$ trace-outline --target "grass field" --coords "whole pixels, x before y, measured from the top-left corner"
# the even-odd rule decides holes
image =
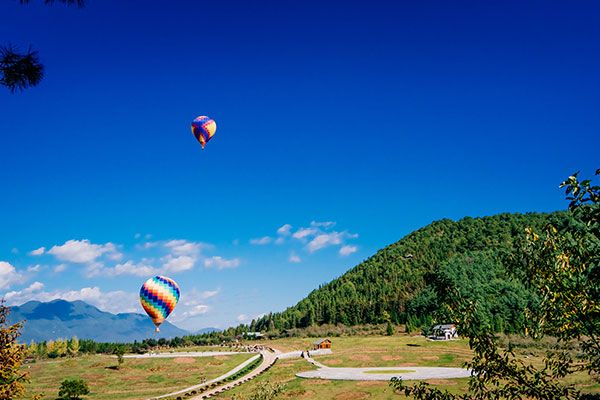
[[[141,399],[174,391],[200,382],[202,378],[211,379],[233,368],[252,356],[251,354],[236,354],[238,355],[201,358],[145,359],[127,359],[120,371],[108,368],[116,364],[116,359],[106,356],[85,356],[72,359],[50,360],[29,364],[32,381],[28,388],[28,394],[43,393],[46,399],[55,399],[61,381],[68,377],[80,377],[89,382],[92,393],[86,399]],[[462,367],[472,356],[466,340],[446,341],[430,341],[420,336],[397,335],[392,337],[382,336],[354,336],[333,338],[333,354],[314,357],[323,364],[332,367],[396,367],[400,370],[410,370],[414,366]],[[284,384],[284,392],[278,398],[282,399],[353,400],[361,399],[382,400],[404,399],[400,395],[393,393],[387,382],[373,381],[337,381],[297,378],[295,373],[317,369],[302,359],[278,360],[272,368],[255,379],[217,397],[222,400],[230,399],[233,394],[247,396],[263,381]],[[314,338],[289,338],[266,341],[250,341],[250,345],[262,344],[284,351],[311,349]],[[455,393],[465,392],[468,386],[468,379],[432,379],[429,383]],[[600,393],[600,384],[594,383],[586,373],[570,376],[569,381],[585,391]],[[522,359],[535,364],[540,362],[544,348],[525,347],[515,351]],[[196,347],[178,350],[202,351],[227,349],[211,347]]]
[[[187,347],[183,347],[168,349],[160,349],[159,351],[163,353],[176,352],[212,352],[210,351],[219,352],[241,352],[246,350],[240,346],[234,347],[236,346],[189,346]]]
[[[467,340],[441,341],[430,341],[420,336],[373,336],[363,337],[333,337],[333,355],[315,356],[316,360],[327,366],[336,367],[398,367],[402,370],[410,370],[411,366],[462,367],[472,356]],[[285,389],[280,398],[284,399],[355,400],[365,399],[378,400],[396,400],[406,398],[393,392],[387,382],[371,381],[341,381],[297,378],[295,373],[317,368],[301,359],[279,360],[270,370],[239,388],[221,394],[217,399],[228,400],[233,394],[244,395],[250,393],[263,381],[283,384]],[[310,349],[314,340],[309,338],[292,338],[261,342],[264,344],[285,351]],[[454,393],[464,393],[468,386],[468,378],[459,379],[433,379],[426,382]],[[585,374],[579,374],[571,378],[571,383],[575,383],[579,388],[592,392],[600,392],[600,385],[596,384]],[[542,350],[525,349],[522,355],[530,360],[538,361]]]
[[[331,355],[318,356],[314,359],[327,366],[336,367],[397,367],[401,370],[409,370],[411,366],[434,366],[461,367],[466,360],[470,360],[471,354],[466,341],[462,340],[446,342],[431,342],[420,336],[353,336],[332,338],[333,344]],[[400,399],[404,397],[393,393],[387,382],[373,381],[342,381],[298,378],[294,375],[298,372],[317,369],[304,360],[298,359],[279,360],[273,368],[242,387],[222,394],[216,398],[223,400],[230,399],[233,394],[248,394],[262,381],[285,384],[285,389],[280,398],[352,400],[365,399]],[[285,351],[310,349],[315,338],[290,338],[268,341],[259,343]],[[431,380],[430,383],[442,386],[453,392],[462,392],[466,390],[468,379],[457,379],[443,380]]]
[[[116,359],[108,356],[98,355],[40,361],[30,364],[25,367],[30,374],[31,381],[27,388],[28,398],[37,393],[43,394],[45,399],[56,399],[61,381],[66,378],[82,378],[88,383],[91,392],[85,399],[108,400],[113,399],[143,399],[153,396],[167,393],[199,383],[204,379],[209,380],[221,375],[250,358],[253,354],[237,354],[229,356],[190,358],[185,357],[173,358],[137,359],[127,359],[119,370],[111,368],[117,364]]]

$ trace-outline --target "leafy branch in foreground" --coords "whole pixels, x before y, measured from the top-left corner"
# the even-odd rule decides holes
[[[12,45],[0,46],[0,85],[6,86],[13,94],[16,90],[21,90],[38,85],[44,77],[44,68],[38,56],[38,52],[29,48],[26,52],[22,52]],[[44,0],[44,4],[49,5],[56,3],[60,3],[68,5],[76,5],[82,8],[85,4],[85,0]],[[19,4],[29,4],[31,0],[19,0]]]
[[[27,373],[21,372],[21,365],[26,355],[26,350],[25,346],[18,344],[17,339],[20,334],[20,330],[22,327],[22,323],[8,325],[7,320],[10,309],[4,305],[4,300],[0,300],[0,399],[11,399],[21,396],[25,391],[23,383],[27,382]]]
[[[55,3],[62,3],[68,5],[76,5],[82,8],[85,4],[85,0],[43,0],[44,4],[48,5],[52,5]],[[20,5],[21,4],[29,4],[31,0],[19,0]]]
[[[474,351],[474,357],[467,365],[473,372],[467,394],[457,395],[431,387],[425,383],[409,386],[394,378],[390,384],[395,390],[418,400],[532,399],[547,400],[580,399],[600,399],[600,395],[582,393],[566,380],[572,373],[585,371],[597,380],[600,374],[600,186],[592,184],[591,180],[579,180],[578,174],[573,174],[559,186],[565,189],[572,219],[560,226],[549,225],[539,233],[528,228],[526,237],[516,250],[503,260],[516,279],[523,281],[535,296],[524,311],[524,336],[537,340],[545,336],[555,337],[558,341],[547,350],[541,366],[526,363],[515,355],[510,344],[505,348],[490,326],[481,320],[481,304],[464,295],[450,284],[445,288],[444,303],[446,310],[445,316],[457,321],[462,334],[469,337],[470,346]],[[595,174],[600,175],[600,168]]]
[[[29,49],[25,52],[20,52],[15,46],[9,45],[0,47],[0,84],[4,85],[13,93],[17,90],[22,90],[29,87],[37,85],[42,79],[44,74],[44,68],[39,59],[37,51]]]

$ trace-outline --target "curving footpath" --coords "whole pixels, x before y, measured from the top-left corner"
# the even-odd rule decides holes
[[[185,393],[196,390],[197,391],[214,383],[224,380],[233,375],[247,366],[253,362],[261,356],[258,354],[245,361],[226,373],[218,377],[208,381],[167,394],[150,398],[149,400],[156,400],[166,398],[174,397],[185,394]]]
[[[268,350],[261,350],[260,354],[264,358],[261,364],[247,374],[236,380],[219,386],[208,390],[195,397],[189,397],[190,400],[197,400],[206,399],[233,388],[254,378],[269,369],[277,360],[277,354]],[[215,379],[217,380],[224,379],[223,376]],[[234,374],[228,373],[227,376],[230,376]]]
[[[440,379],[465,378],[471,376],[471,370],[461,368],[443,367],[369,367],[365,368],[329,367],[317,362],[311,358],[305,357],[307,361],[319,368],[316,370],[297,373],[296,376],[303,378],[318,379],[341,380],[368,381],[388,381],[393,377],[398,377],[404,380],[417,380]],[[398,373],[399,370],[403,370],[407,372]],[[387,373],[384,371],[391,371]]]

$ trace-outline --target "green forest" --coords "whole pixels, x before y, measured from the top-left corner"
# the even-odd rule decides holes
[[[323,324],[338,324],[351,325],[387,323],[406,324],[407,330],[426,328],[435,321],[444,322],[444,298],[452,294],[469,299],[477,306],[481,321],[499,332],[511,333],[521,331],[525,306],[532,306],[536,299],[515,274],[510,272],[515,250],[525,238],[525,229],[542,230],[548,223],[558,227],[573,223],[569,212],[553,213],[503,214],[479,218],[466,217],[458,221],[443,219],[411,233],[397,242],[384,248],[337,279],[316,289],[297,304],[279,313],[273,313],[253,322],[248,329],[252,331],[272,331],[306,327]]]

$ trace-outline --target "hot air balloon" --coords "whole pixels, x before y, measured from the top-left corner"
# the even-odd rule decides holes
[[[214,136],[217,128],[215,121],[206,116],[199,116],[192,121],[191,128],[193,134],[198,141],[201,145],[203,150],[207,142]]]
[[[178,302],[180,295],[180,289],[176,282],[167,277],[160,276],[156,276],[147,280],[142,286],[140,290],[140,301],[142,306],[156,327],[156,332],[159,332],[159,327],[173,310]]]

